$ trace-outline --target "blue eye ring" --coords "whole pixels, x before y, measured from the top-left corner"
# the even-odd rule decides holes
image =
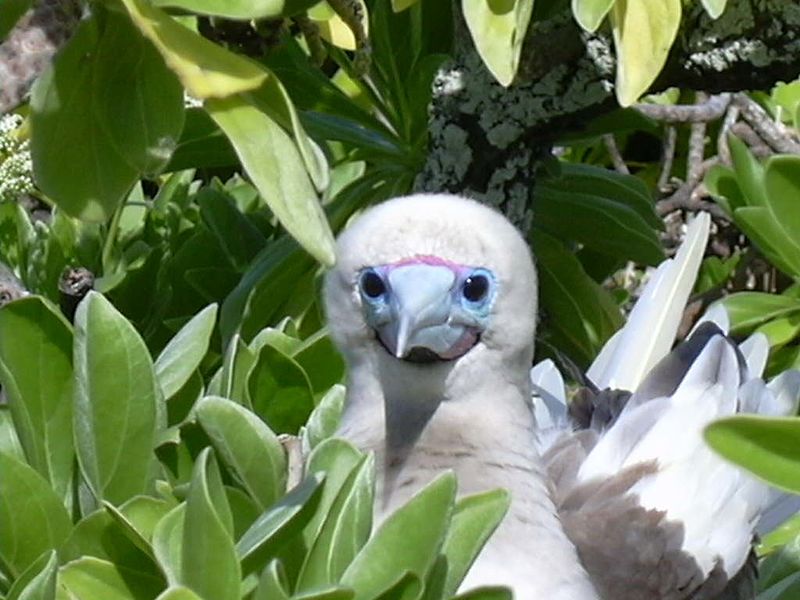
[[[359,287],[363,296],[369,300],[377,300],[386,294],[387,290],[386,284],[381,276],[373,269],[365,269],[361,274],[359,278]]]
[[[485,302],[490,296],[493,280],[491,273],[485,269],[480,268],[474,270],[469,276],[465,278],[461,286],[461,296],[469,305],[479,305]]]

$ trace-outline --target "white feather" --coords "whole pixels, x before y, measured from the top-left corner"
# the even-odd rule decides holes
[[[743,342],[739,344],[739,348],[743,355],[748,366],[748,372],[750,377],[756,377],[760,378],[763,374],[768,359],[769,351],[769,341],[766,335],[760,332],[756,332],[750,336]]]
[[[701,212],[688,228],[686,237],[674,259],[666,261],[659,266],[630,315],[621,335],[614,343],[614,352],[601,363],[593,364],[587,373],[590,379],[601,389],[608,388],[634,390],[653,366],[668,353],[674,341],[685,305],[694,283],[707,241],[710,219],[708,214]]]

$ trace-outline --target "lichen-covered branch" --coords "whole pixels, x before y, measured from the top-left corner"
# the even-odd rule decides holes
[[[494,81],[475,52],[465,28],[460,25],[456,58],[442,69],[435,80],[430,127],[430,150],[427,162],[415,185],[420,190],[461,192],[501,208],[524,229],[530,220],[530,194],[538,161],[549,154],[552,142],[569,131],[580,131],[589,120],[617,108],[613,95],[614,65],[613,44],[607,31],[589,35],[578,28],[567,9],[556,17],[530,26],[518,82],[505,89]],[[713,22],[697,2],[686,8],[680,34],[663,71],[654,85],[653,92],[675,85],[715,93],[768,87],[778,81],[795,79],[800,71],[800,4],[783,0],[729,0],[724,16]],[[724,114],[728,97],[717,96],[708,107],[690,109]]]

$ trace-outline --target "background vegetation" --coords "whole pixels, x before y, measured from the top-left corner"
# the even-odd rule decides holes
[[[0,0],[0,261],[0,304],[21,297],[0,310],[0,379],[8,401],[0,407],[0,596],[7,598],[436,598],[453,596],[473,557],[504,513],[508,499],[502,491],[456,500],[453,478],[444,475],[372,534],[372,459],[332,436],[343,405],[343,364],[326,335],[317,291],[321,269],[333,262],[333,236],[360,208],[414,190],[463,192],[499,207],[529,235],[540,271],[542,315],[538,352],[583,369],[622,322],[646,271],[675,249],[688,216],[700,209],[713,213],[714,233],[682,332],[714,301],[727,306],[735,336],[761,330],[770,338],[770,374],[800,366],[800,148],[799,15],[792,3],[742,0],[554,0],[451,3],[434,0],[112,0],[85,3]],[[797,421],[743,421],[722,430],[722,441],[758,450],[735,458],[786,489],[800,491]],[[762,542],[762,598],[789,598],[800,589],[797,518]],[[469,597],[503,597],[503,590],[484,590]]]

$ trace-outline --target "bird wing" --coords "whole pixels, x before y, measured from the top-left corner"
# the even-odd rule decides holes
[[[705,445],[701,432],[712,420],[738,412],[745,399],[739,393],[740,387],[757,389],[746,398],[750,410],[769,413],[787,408],[778,397],[792,395],[793,381],[779,391],[750,384],[747,365],[737,348],[714,324],[707,324],[661,361],[641,385],[667,394],[635,394],[603,432],[593,428],[564,433],[548,447],[543,457],[552,483],[552,491],[565,531],[577,548],[586,569],[604,597],[621,599],[647,597],[660,599],[714,597],[726,589],[751,585],[752,566],[749,562],[753,529],[769,498],[767,487],[716,455]]]

